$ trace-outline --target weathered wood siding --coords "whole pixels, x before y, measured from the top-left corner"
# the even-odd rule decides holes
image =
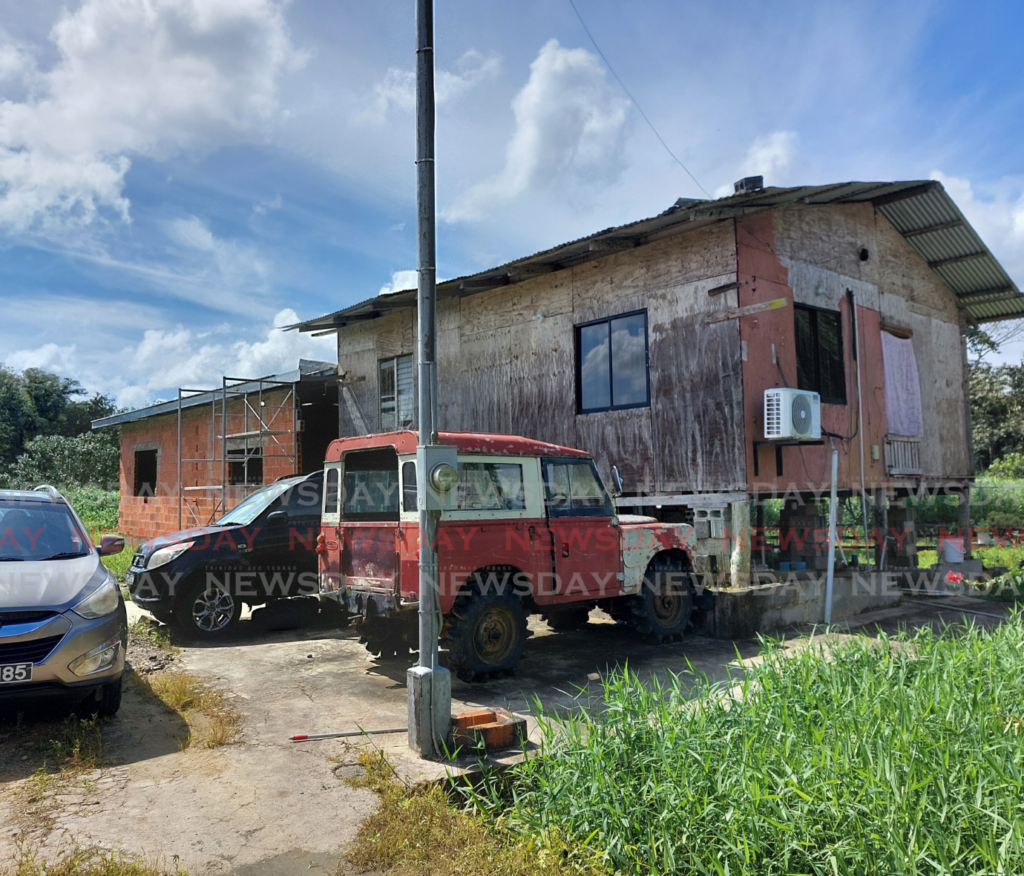
[[[924,478],[964,478],[972,473],[968,439],[959,316],[955,297],[891,224],[870,204],[824,207],[795,206],[739,221],[737,232],[741,306],[784,296],[788,301],[839,310],[842,316],[847,405],[822,405],[822,426],[830,431],[857,439],[835,443],[840,452],[840,486],[857,487],[860,479],[856,370],[851,343],[852,323],[846,289],[854,292],[859,328],[858,349],[864,408],[865,481],[868,486],[885,483],[884,444],[886,429],[881,333],[886,326],[911,333],[920,379],[924,425],[920,446]],[[780,367],[790,386],[796,386],[796,360],[793,342],[793,311],[789,308],[740,320],[741,338],[747,342],[748,359],[744,364],[744,387],[748,440],[747,455],[753,480],[753,440],[763,435],[763,390],[784,385]],[[761,448],[759,482],[764,487],[817,489],[827,482],[829,447],[784,448],[784,477],[776,479],[773,449]],[[869,250],[866,262],[859,257],[862,248]],[[880,457],[872,461],[873,446]],[[777,363],[771,359],[774,343]]]
[[[734,223],[725,221],[516,284],[460,298],[442,298],[438,306],[438,408],[441,429],[511,432],[587,449],[595,455],[606,478],[616,464],[628,491],[680,491],[730,489],[745,483],[739,337],[735,323],[705,326],[706,313],[736,305],[735,290],[710,298],[707,289],[736,280]],[[635,310],[647,310],[652,404],[650,408],[576,415],[575,324]],[[358,408],[368,431],[377,428],[377,362],[386,356],[414,352],[411,310],[339,331],[339,358],[352,404],[339,404],[341,435],[360,433],[348,407]]]

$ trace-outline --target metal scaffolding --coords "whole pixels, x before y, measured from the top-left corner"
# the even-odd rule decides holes
[[[225,513],[238,502],[263,485],[265,460],[284,459],[291,463],[289,471],[298,471],[301,464],[298,434],[298,412],[296,384],[268,378],[235,378],[223,376],[220,390],[177,389],[177,467],[178,527],[208,524]],[[199,395],[209,395],[208,456],[183,457],[183,403]],[[186,464],[206,467],[205,477],[207,482],[183,486],[183,468]],[[195,501],[187,502],[187,493],[213,493],[217,500],[206,515]],[[292,435],[290,442],[282,442],[281,436]],[[275,400],[273,395],[283,391],[283,399]]]

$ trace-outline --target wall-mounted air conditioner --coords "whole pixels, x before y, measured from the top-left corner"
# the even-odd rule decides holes
[[[764,423],[766,440],[817,440],[821,439],[820,399],[818,393],[802,390],[786,388],[765,389],[764,398]]]

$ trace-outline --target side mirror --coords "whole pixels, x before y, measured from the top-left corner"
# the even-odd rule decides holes
[[[101,536],[100,544],[98,548],[98,552],[100,556],[106,556],[121,553],[124,549],[125,545],[125,541],[124,537],[113,534],[106,534]]]
[[[615,496],[621,496],[623,489],[623,483],[617,467],[618,466],[612,465],[612,473],[614,481],[613,494]]]
[[[289,518],[287,512],[279,510],[269,514],[267,518],[267,525],[276,526],[287,524]]]

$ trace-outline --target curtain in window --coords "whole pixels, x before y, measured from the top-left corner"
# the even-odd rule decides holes
[[[886,411],[889,433],[907,437],[920,436],[923,430],[922,405],[918,373],[912,340],[898,337],[883,330],[881,334],[884,369]]]

